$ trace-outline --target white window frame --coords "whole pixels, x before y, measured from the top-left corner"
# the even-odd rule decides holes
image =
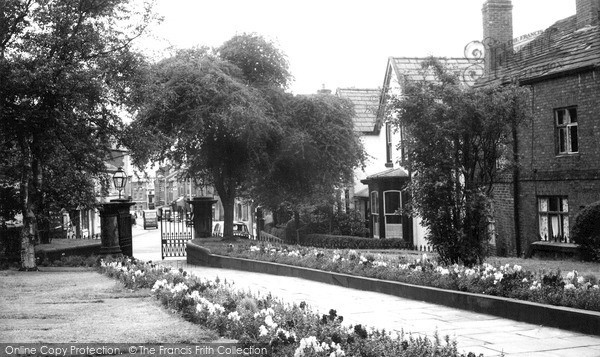
[[[389,190],[383,192],[384,213],[384,220],[386,235],[387,238],[399,238],[392,236],[391,231],[392,227],[400,227],[399,235],[402,236],[402,217],[401,213],[402,205],[402,191],[398,190]],[[389,194],[398,194],[398,207],[389,207],[387,202],[387,198]],[[395,217],[399,222],[390,223],[388,220],[391,217]],[[389,214],[388,211],[388,207],[389,209]]]
[[[577,109],[576,107],[567,107],[554,110],[555,123],[556,129],[557,151],[558,155],[562,155],[575,154],[579,152],[579,137],[578,132]]]
[[[371,191],[370,195],[371,209],[371,219],[373,230],[373,238],[380,238],[380,228],[381,222],[379,212],[379,191]],[[375,222],[377,218],[377,223]]]
[[[569,224],[569,217],[568,196],[538,196],[538,230],[541,241],[550,241],[555,242],[570,243]],[[552,209],[551,200],[554,200],[557,209]]]
[[[386,124],[386,163],[390,165],[393,161],[393,149],[392,134],[392,130],[391,125],[388,121]]]

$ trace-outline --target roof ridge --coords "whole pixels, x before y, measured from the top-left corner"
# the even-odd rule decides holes
[[[463,57],[454,57],[436,56],[432,56],[416,57],[396,56],[391,56],[388,58],[393,59],[407,59],[422,60],[427,59],[432,57],[438,59],[444,59],[459,60],[463,60],[467,61],[470,59]]]

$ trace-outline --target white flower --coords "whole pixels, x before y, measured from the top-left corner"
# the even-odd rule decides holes
[[[528,279],[527,278],[523,278],[522,282],[525,283],[529,282],[528,281]]]
[[[574,270],[574,271],[568,273],[567,276],[567,280],[573,280],[577,275],[577,271]]]
[[[240,321],[241,318],[238,312],[236,311],[232,312],[230,312],[227,317],[229,320],[236,321]]]
[[[584,277],[580,276],[577,278],[577,282],[580,284],[583,284],[585,281]]]
[[[518,265],[515,264],[513,267],[513,270],[517,272],[521,271],[522,269],[522,267]]]
[[[436,272],[440,273],[442,275],[449,275],[450,272],[449,269],[441,267],[442,266],[438,266],[437,268],[436,266]]]
[[[568,285],[567,283],[564,287],[564,290],[573,290],[575,289],[575,285],[574,285],[570,283]]]
[[[541,289],[541,283],[539,281],[535,281],[532,283],[532,287],[531,285],[530,290],[537,290]]]
[[[267,328],[263,325],[262,324],[259,328],[259,335],[261,336],[265,336],[269,333],[268,332]]]
[[[265,318],[265,324],[269,327],[273,329],[277,327],[279,325],[273,321],[273,317],[271,315],[267,315]]]
[[[497,272],[495,273],[494,274],[494,285],[501,281],[503,278],[503,273],[501,272]]]
[[[289,339],[290,337],[294,337],[295,340],[296,336],[295,332],[290,332],[281,328],[278,328],[276,332],[276,336],[277,335],[283,334],[286,339]]]
[[[163,280],[157,280],[153,286],[152,290],[150,291],[155,292],[163,288],[167,287],[168,283],[166,279],[161,279]]]
[[[373,261],[373,266],[378,267],[387,267],[388,264],[385,262],[379,261],[375,261],[374,263]]]

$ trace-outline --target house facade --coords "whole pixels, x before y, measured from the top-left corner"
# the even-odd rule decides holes
[[[354,131],[360,135],[360,140],[367,155],[364,169],[360,168],[355,169],[354,174],[353,186],[346,189],[345,195],[342,200],[346,208],[353,209],[361,213],[362,218],[366,220],[369,218],[370,210],[368,187],[359,181],[365,177],[376,173],[389,166],[393,165],[390,156],[388,163],[387,149],[397,143],[397,138],[382,130],[382,124],[379,120],[378,113],[381,97],[381,89],[340,88],[335,91],[337,96],[351,101],[354,105],[355,115],[353,119],[354,125]]]
[[[422,68],[422,62],[428,58],[402,57],[389,57],[387,63],[382,89],[366,89],[346,88],[338,89],[336,95],[353,101],[355,109],[355,130],[361,135],[361,139],[368,157],[365,169],[356,171],[354,184],[349,195],[353,207],[362,212],[368,223],[371,237],[378,238],[402,238],[419,249],[426,250],[431,249],[425,238],[426,231],[418,218],[404,212],[410,197],[408,186],[411,174],[402,166],[405,161],[402,129],[397,130],[386,115],[385,107],[389,96],[402,96],[404,81],[433,79],[433,74]],[[480,77],[482,73],[472,76],[473,63],[465,58],[439,58],[446,68],[456,73],[465,83],[472,85],[475,78]]]
[[[530,122],[523,123],[516,129],[514,148],[518,162],[513,171],[494,187],[494,217],[498,240],[496,244],[499,255],[521,255],[526,253],[536,241],[567,245],[571,243],[570,229],[578,212],[587,205],[600,200],[600,92],[600,0],[576,0],[576,14],[561,20],[548,28],[535,34],[527,44],[515,47],[512,38],[512,5],[510,0],[487,0],[482,7],[485,50],[485,75],[481,81],[481,85],[516,83],[530,88],[532,115]]]

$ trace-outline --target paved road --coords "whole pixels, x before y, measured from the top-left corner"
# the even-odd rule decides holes
[[[304,301],[323,314],[333,308],[344,317],[344,321],[353,324],[359,323],[374,327],[409,332],[415,336],[424,335],[431,337],[437,331],[441,336],[448,335],[457,340],[459,349],[466,352],[483,353],[486,357],[504,354],[509,357],[600,357],[600,337],[524,323],[496,317],[378,293],[346,288],[295,278],[224,269],[211,268],[188,265],[184,260],[167,260],[165,264],[183,268],[199,276],[224,279],[234,282],[237,286],[262,294],[272,293],[272,295],[290,303]],[[160,232],[134,228],[133,237],[134,256],[144,260],[160,261]]]

